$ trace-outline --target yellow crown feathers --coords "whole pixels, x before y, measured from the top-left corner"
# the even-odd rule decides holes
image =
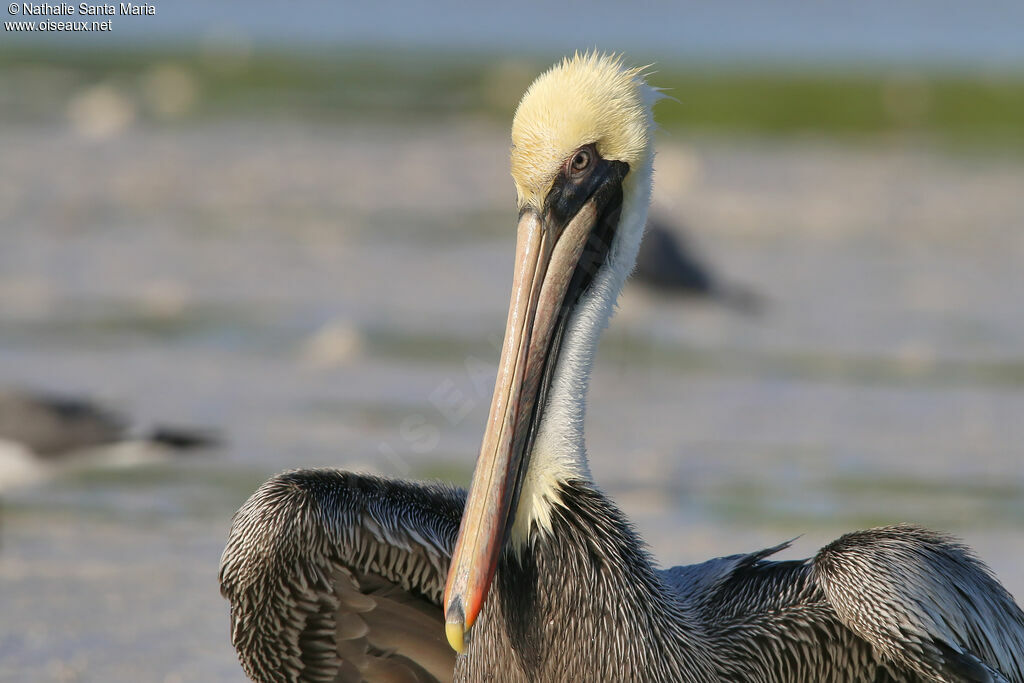
[[[566,58],[538,77],[529,88],[517,108],[512,127],[511,172],[517,188],[520,207],[531,206],[540,207],[563,163],[579,146],[594,143],[603,158],[627,162],[632,167],[650,157],[653,125],[651,106],[660,96],[657,90],[647,85],[644,79],[644,68],[625,68],[620,56],[593,52]]]

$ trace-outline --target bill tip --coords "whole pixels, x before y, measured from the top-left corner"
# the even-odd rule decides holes
[[[446,622],[446,634],[448,642],[455,652],[462,654],[465,648],[465,636],[466,630],[463,623],[461,622]]]

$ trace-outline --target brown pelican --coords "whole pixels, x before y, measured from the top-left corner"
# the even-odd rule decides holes
[[[592,54],[565,60],[537,79],[523,98],[513,122],[512,167],[520,210],[511,302],[490,415],[469,494],[443,485],[388,480],[333,470],[293,471],[274,477],[259,489],[235,515],[220,569],[221,590],[231,604],[231,637],[246,672],[257,681],[952,681],[1024,681],[1024,615],[990,571],[956,540],[915,526],[898,525],[847,534],[804,561],[772,561],[767,558],[785,546],[658,571],[624,515],[591,481],[583,446],[584,400],[594,348],[637,252],[651,189],[654,90],[617,58]]]

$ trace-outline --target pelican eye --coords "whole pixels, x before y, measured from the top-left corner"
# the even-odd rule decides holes
[[[573,154],[568,163],[568,172],[570,176],[578,177],[589,171],[596,156],[596,151],[592,149],[592,145],[588,145],[579,149]]]

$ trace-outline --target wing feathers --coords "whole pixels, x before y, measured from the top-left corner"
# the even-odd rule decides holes
[[[814,576],[841,621],[888,659],[930,681],[1005,681],[1024,682],[1024,614],[984,564],[957,540],[913,525],[897,525],[848,534],[822,549],[814,560]]]
[[[222,594],[231,602],[232,638],[245,671],[256,681],[365,681],[390,683],[452,680],[455,656],[446,643],[439,602],[464,503],[464,493],[445,486],[397,482],[331,470],[305,470],[281,474],[261,486],[235,516],[220,571]]]

